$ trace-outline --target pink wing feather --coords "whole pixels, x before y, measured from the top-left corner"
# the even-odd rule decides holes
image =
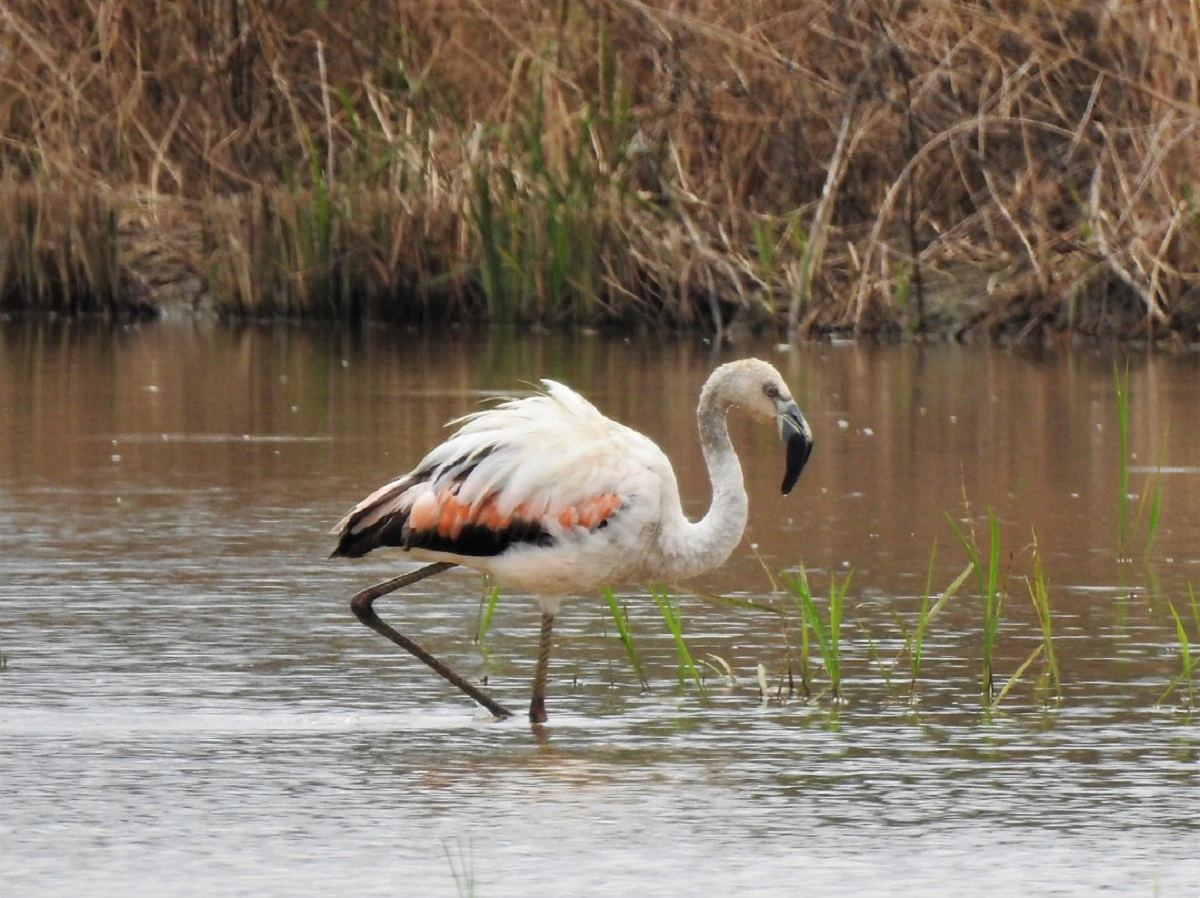
[[[652,449],[669,471],[669,464],[649,439],[603,416],[593,405],[565,386],[546,379],[544,393],[511,400],[451,422],[460,426],[450,438],[429,452],[414,470],[377,490],[350,510],[332,530],[340,538],[334,556],[358,557],[385,546],[471,556],[499,555],[514,544],[552,545],[566,533],[603,529],[630,499],[621,489],[633,469],[645,472],[645,464],[630,461],[636,450]]]

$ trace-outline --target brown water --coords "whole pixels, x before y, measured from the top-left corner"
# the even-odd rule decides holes
[[[1117,543],[1118,442],[1111,352],[1036,355],[966,347],[743,346],[732,352],[690,342],[492,335],[429,340],[394,332],[349,333],[277,328],[231,331],[173,323],[127,329],[7,323],[0,331],[0,644],[9,665],[0,675],[0,881],[10,895],[835,895],[1200,895],[1200,734],[1181,689],[1155,703],[1181,666],[1168,597],[1200,641],[1187,607],[1187,582],[1200,583],[1200,356],[1131,355],[1131,493],[1141,493],[1162,465],[1163,509],[1146,559],[1147,513],[1130,500],[1127,547]],[[852,571],[842,645],[846,702],[759,699],[757,664],[778,684],[790,654],[777,615],[678,597],[692,655],[725,659],[737,677],[732,685],[709,671],[707,697],[678,685],[674,646],[653,602],[634,591],[624,595],[650,690],[641,691],[601,601],[587,596],[565,606],[551,665],[550,724],[540,736],[519,719],[496,725],[434,676],[354,620],[345,603],[355,589],[396,572],[386,561],[328,562],[328,528],[349,504],[411,464],[442,434],[441,422],[544,375],[572,383],[609,413],[655,437],[674,460],[692,512],[708,502],[692,417],[698,386],[717,361],[755,352],[784,370],[817,436],[816,454],[791,497],[777,495],[784,459],[773,433],[737,419],[732,426],[752,491],[748,538],[726,568],[694,586],[788,607],[764,573],[805,564],[823,607],[831,570]],[[1049,580],[1064,701],[1048,704],[1043,664],[1034,662],[990,716],[979,711],[980,603],[973,579],[930,624],[915,706],[905,688],[904,647],[896,616],[912,625],[935,541],[934,586],[944,588],[966,563],[945,516],[973,525],[984,543],[989,505],[1000,518],[1009,593],[996,658],[1006,680],[1038,642],[1025,583],[1035,529]],[[538,609],[525,597],[505,596],[481,650],[473,641],[482,590],[477,575],[456,569],[380,606],[385,615],[517,709],[527,700]]]

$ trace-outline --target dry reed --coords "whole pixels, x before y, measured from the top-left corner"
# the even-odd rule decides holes
[[[0,294],[5,304],[104,309],[139,284],[153,301],[207,304],[234,315],[654,325],[697,328],[788,327],[799,336],[829,332],[982,334],[1023,339],[1068,333],[1195,337],[1200,317],[1200,221],[1192,185],[1200,178],[1200,28],[1195,5],[1064,2],[770,2],[652,5],[632,0],[564,0],[552,5],[503,0],[335,4],[245,0],[221,4],[16,0],[3,6],[0,217],[8,224]],[[55,260],[21,249],[30,191],[46,203],[31,216],[57,224],[36,238]],[[94,234],[99,206],[112,212],[84,258],[75,237]]]

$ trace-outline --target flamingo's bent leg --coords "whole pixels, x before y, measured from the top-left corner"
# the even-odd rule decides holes
[[[381,620],[373,608],[373,602],[382,596],[454,567],[450,562],[437,562],[367,588],[355,594],[350,603],[351,609],[361,622],[387,638],[420,660],[487,710],[498,720],[512,716],[512,712],[502,706],[443,662]]]

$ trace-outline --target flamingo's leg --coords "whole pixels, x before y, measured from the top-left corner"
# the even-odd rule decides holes
[[[546,723],[547,715],[545,707],[545,686],[551,642],[551,635],[554,618],[553,613],[543,612],[541,619],[541,626],[539,640],[539,650],[535,668],[529,716],[531,722],[537,724]]]
[[[497,719],[511,717],[512,713],[480,690],[443,662],[381,620],[372,607],[374,601],[382,596],[454,567],[453,563],[437,562],[367,588],[355,594],[350,603],[351,609],[360,621],[410,653],[486,709]]]

